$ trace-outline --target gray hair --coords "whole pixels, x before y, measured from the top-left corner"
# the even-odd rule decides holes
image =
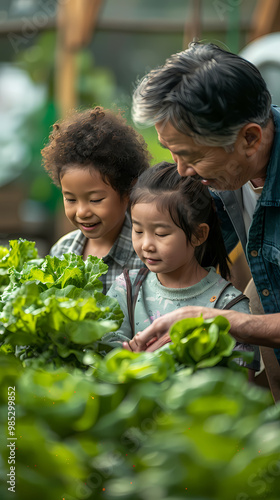
[[[180,132],[190,136],[198,144],[224,147],[227,151],[232,148],[242,127],[247,123],[254,122],[265,128],[271,115],[271,96],[259,71],[253,64],[237,55],[226,51],[213,44],[202,44],[194,42],[186,50],[171,56],[163,66],[149,72],[139,83],[134,92],[132,114],[134,123],[139,126],[150,126],[160,122],[169,122]]]

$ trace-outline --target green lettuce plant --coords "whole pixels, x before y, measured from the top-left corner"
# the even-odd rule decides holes
[[[232,361],[239,357],[248,362],[252,361],[253,353],[241,352],[233,352],[235,341],[229,334],[230,324],[228,320],[223,316],[219,316],[209,319],[204,319],[202,315],[200,317],[183,319],[175,323],[171,328],[169,333],[172,342],[169,347],[178,361],[185,366],[189,366],[195,369],[211,367],[217,365],[227,365],[237,369],[239,365]]]
[[[4,439],[0,440],[0,498],[30,499],[102,500],[179,500],[187,498],[209,500],[278,500],[280,484],[279,405],[274,406],[269,391],[250,385],[244,373],[234,372],[224,365],[229,365],[238,354],[233,352],[234,341],[229,334],[229,322],[223,317],[205,321],[202,317],[177,322],[170,330],[171,344],[153,353],[135,353],[116,348],[102,359],[97,353],[102,335],[109,329],[118,328],[123,317],[117,302],[102,294],[99,276],[107,269],[99,259],[91,258],[84,262],[80,257],[70,254],[61,259],[35,259],[31,251],[30,258],[19,260],[17,265],[5,266],[8,283],[1,296],[0,321],[1,346],[0,351],[0,421]],[[16,488],[14,493],[7,492],[10,452],[4,435],[10,436],[14,431],[16,464]],[[14,395],[16,417],[15,430],[7,424],[7,405],[9,392]],[[2,260],[9,252],[3,251]]]
[[[17,243],[11,241],[11,250],[16,249],[13,259],[9,261],[12,266],[8,268],[9,283],[5,288],[1,296],[0,307],[0,350],[18,355],[25,365],[36,364],[42,366],[48,363],[58,366],[65,364],[72,366],[86,367],[83,361],[86,352],[91,351],[95,352],[99,350],[98,341],[104,334],[118,329],[122,322],[123,314],[116,300],[102,294],[103,284],[98,278],[107,271],[107,266],[101,259],[91,256],[84,262],[81,256],[73,254],[65,254],[63,259],[48,256],[44,259],[33,260],[37,252],[30,252],[30,242],[23,240]],[[2,258],[8,262],[8,253]]]
[[[159,382],[146,376],[122,380],[123,365],[115,360],[115,381],[103,380],[103,373],[75,370],[70,373],[65,367],[54,370],[24,369],[18,359],[0,354],[0,384],[3,389],[0,395],[0,423],[3,434],[0,444],[1,479],[0,486],[0,497],[7,500],[12,496],[17,500],[48,500],[53,498],[69,500],[109,500],[113,499],[132,500],[194,499],[215,500],[278,500],[280,484],[279,461],[280,454],[279,405],[273,405],[269,391],[249,384],[243,372],[234,373],[226,367],[217,367],[198,371],[190,376],[189,368],[167,374]],[[7,418],[7,399],[9,386],[15,393],[16,421],[15,429],[16,445],[16,492],[12,495],[7,490],[7,480],[9,451],[5,437],[8,433]],[[141,352],[134,360],[147,359]]]
[[[10,270],[13,269],[17,270],[21,270],[24,264],[29,261],[38,258],[38,252],[35,246],[35,242],[34,242],[21,239],[17,240],[11,240],[9,248],[0,245],[0,294],[4,291],[5,287],[9,285],[10,281]]]
[[[96,377],[107,382],[118,383],[135,382],[138,380],[150,380],[158,382],[162,382],[171,374],[175,372],[175,363],[173,357],[170,353],[163,351],[157,351],[153,353],[147,352],[142,352],[138,353],[125,350],[120,348],[117,348],[106,355],[104,359],[99,359],[94,366],[94,373]]]

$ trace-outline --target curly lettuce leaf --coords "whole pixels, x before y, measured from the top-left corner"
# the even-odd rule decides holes
[[[0,268],[5,268],[7,269],[13,267],[19,269],[23,266],[25,262],[38,258],[38,252],[35,246],[35,242],[30,241],[22,239],[12,240],[9,243],[10,246],[7,253],[4,248],[6,247],[1,247],[0,260]]]
[[[202,316],[195,318],[189,318],[179,321],[172,326],[169,333],[172,342],[170,348],[179,362],[187,366],[191,366],[196,369],[213,366],[220,363],[226,358],[231,356],[235,345],[235,340],[229,335],[230,325],[229,321],[222,316],[206,320]]]
[[[0,313],[0,341],[2,345],[1,350],[12,350],[15,354],[19,353],[21,360],[25,363],[32,364],[33,359],[43,366],[51,360],[58,366],[63,363],[84,367],[83,359],[85,350],[90,350],[94,352],[98,350],[98,342],[105,334],[116,330],[121,326],[123,315],[117,300],[106,296],[101,293],[103,285],[99,278],[103,274],[107,272],[108,266],[99,258],[90,255],[85,262],[80,256],[69,253],[60,258],[48,256],[44,259],[25,262],[21,269],[13,267],[9,269],[10,277],[10,283],[1,296]]]
[[[19,271],[15,268],[11,270],[11,277],[10,290],[11,290],[23,283],[36,281],[37,286],[43,291],[51,287],[64,288],[70,285],[90,291],[99,289],[101,292],[103,287],[99,277],[107,272],[108,266],[102,260],[93,256],[89,256],[85,262],[80,255],[69,253],[62,258],[47,256],[37,264],[27,262]]]
[[[83,367],[83,359],[85,347],[96,351],[96,343],[103,335],[120,327],[120,323],[112,320],[104,320],[100,318],[100,312],[93,297],[85,299],[70,299],[66,297],[59,299],[53,296],[42,301],[36,290],[36,286],[32,283],[23,285],[20,293],[25,289],[26,295],[15,297],[11,303],[6,304],[1,314],[1,336],[2,344],[0,351],[6,351],[8,345],[14,353],[19,353],[21,360],[25,362],[28,358],[28,363],[41,359],[43,365],[53,360],[56,366],[72,364],[74,355],[74,366]]]
[[[27,241],[29,240],[20,239],[18,240],[11,240],[9,243],[9,248],[2,246],[0,248],[0,283],[1,291],[3,291],[5,287],[9,285],[10,279],[10,274],[12,269],[21,270],[25,263],[31,260],[38,259],[38,252],[35,246],[35,242]]]
[[[160,351],[152,353],[148,352],[140,352],[138,353],[129,351],[119,348],[117,348],[107,354],[104,359],[99,360],[96,364],[95,371],[95,376],[105,381],[116,383],[121,383],[145,379],[157,382],[162,382],[171,374],[175,372],[175,363],[173,357],[170,353],[164,351]]]

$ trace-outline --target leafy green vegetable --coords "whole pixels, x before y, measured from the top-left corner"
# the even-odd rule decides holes
[[[36,255],[30,242],[23,241],[18,245],[11,241],[12,247],[17,249],[17,259],[13,258],[11,262],[18,265],[9,268],[9,284],[4,290],[1,297],[0,317],[1,351],[13,351],[26,365],[35,364],[42,366],[50,362],[57,366],[64,365],[85,367],[83,360],[86,352],[99,350],[98,342],[104,334],[118,329],[122,323],[123,314],[116,300],[112,298],[104,296],[101,291],[103,286],[98,277],[107,272],[108,266],[100,259],[90,255],[85,262],[82,257],[74,254],[65,254],[63,259],[48,256],[44,259],[27,260]],[[3,254],[4,266],[8,254]]]
[[[170,334],[173,343],[153,353],[136,353],[116,348],[102,359],[97,353],[104,333],[118,328],[122,320],[122,312],[115,300],[102,294],[99,277],[106,270],[104,263],[95,258],[89,258],[86,262],[74,255],[68,255],[63,259],[21,259],[17,266],[2,266],[9,282],[1,297],[0,328],[2,343],[0,350],[0,386],[8,388],[8,394],[15,394],[16,408],[16,492],[13,496],[18,500],[47,500],[54,498],[69,500],[87,498],[91,500],[112,499],[143,500],[182,499],[231,500],[278,500],[280,484],[279,464],[280,448],[279,429],[280,407],[273,406],[270,392],[248,384],[247,377],[224,366],[194,371],[199,368],[231,363],[238,353],[232,352],[234,341],[229,334],[229,323],[223,316],[208,321],[201,317],[182,321],[173,325]],[[0,498],[7,498],[7,476],[9,469],[7,440],[0,441],[0,459],[4,481],[0,482]],[[7,391],[0,391],[0,425],[7,431]],[[4,250],[1,255],[3,260],[9,254]]]
[[[153,373],[151,367],[141,373],[136,366],[143,359],[143,366],[154,363],[151,356],[141,353],[122,357],[116,352],[109,355],[112,381],[103,381],[103,372],[85,373],[78,369],[69,373],[63,368],[56,370],[44,370],[24,369],[16,358],[0,354],[0,383],[2,388],[15,388],[16,414],[16,500],[82,499],[97,500],[111,499],[144,500],[183,499],[226,500],[278,500],[280,484],[279,464],[280,448],[279,429],[280,407],[273,404],[269,391],[249,384],[243,372],[234,373],[226,367],[216,367],[195,372],[190,377],[190,369],[184,369],[174,373],[170,370],[166,379],[161,382],[152,379]],[[7,474],[9,470],[7,440],[3,438],[0,442],[0,456],[3,480],[0,484],[0,498],[7,499]],[[0,391],[0,426],[7,434],[7,390]],[[132,370],[124,383],[121,375]]]
[[[31,262],[26,262],[20,269],[12,268],[10,272],[10,283],[1,299],[6,300],[7,295],[24,283],[29,282],[36,282],[40,292],[41,292],[53,287],[63,289],[70,285],[90,292],[97,291],[102,291],[103,286],[101,282],[98,278],[108,270],[108,266],[100,259],[90,255],[85,262],[80,255],[70,253],[64,255],[64,259],[48,256],[37,263]]]
[[[38,252],[35,246],[35,242],[31,242],[23,239],[13,240],[9,242],[10,246],[9,249],[3,246],[0,246],[0,293],[9,284],[10,280],[10,269],[13,268],[17,270],[20,270],[26,262],[38,258]]]
[[[175,323],[171,328],[169,333],[172,341],[170,345],[170,349],[174,354],[177,360],[184,365],[193,367],[195,369],[210,367],[220,364],[229,364],[233,367],[232,359],[243,357],[250,361],[252,360],[252,353],[248,358],[247,354],[232,352],[236,341],[229,335],[230,325],[228,320],[222,316],[218,316],[214,318],[205,320],[201,315],[200,317],[183,319]]]
[[[8,250],[6,247],[0,247],[1,252],[0,255],[1,260],[0,265],[1,268],[7,268],[14,267],[18,269],[22,267],[24,263],[30,260],[38,258],[38,252],[35,246],[35,242],[27,241],[29,240],[20,239],[18,240],[11,240],[9,243],[10,246]]]
[[[95,371],[94,372],[98,378],[110,382],[116,382],[121,383],[145,379],[161,382],[166,379],[169,375],[175,371],[175,363],[172,355],[167,352],[161,351],[156,351],[155,353],[143,352],[138,353],[129,351],[119,348],[117,348],[105,356],[105,358],[99,361],[95,367]]]
[[[4,247],[5,246],[0,246],[0,259],[2,260],[9,252],[8,248]]]

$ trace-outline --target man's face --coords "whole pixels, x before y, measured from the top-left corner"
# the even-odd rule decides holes
[[[113,189],[109,183],[105,183],[101,176],[100,172],[92,165],[86,168],[81,165],[69,166],[61,179],[61,184],[64,203],[65,213],[70,222],[81,231],[89,240],[96,240],[112,246],[119,234],[123,224],[128,203],[127,197],[121,197],[119,193]]]
[[[165,123],[161,122],[155,125],[158,135],[159,141],[163,147],[169,149],[174,160],[177,164],[178,173],[182,176],[198,176],[203,184],[220,191],[238,189],[248,181],[254,177],[254,168],[252,163],[246,156],[245,140],[240,137],[237,138],[233,152],[227,152],[221,147],[207,146],[196,144],[191,137],[180,132],[172,126],[170,122]]]

